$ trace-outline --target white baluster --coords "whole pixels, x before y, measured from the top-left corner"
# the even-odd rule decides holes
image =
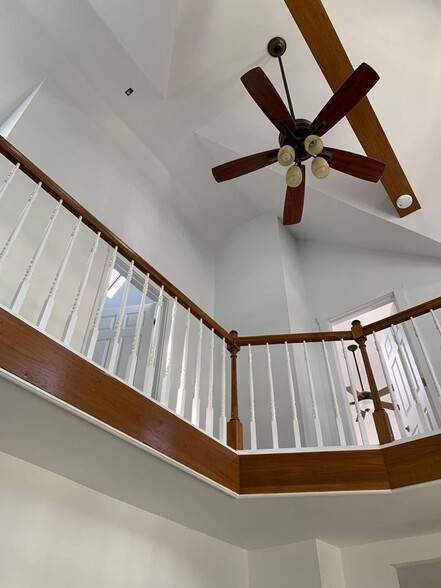
[[[126,310],[127,301],[133,273],[134,263],[132,259],[128,272],[125,284],[122,298],[115,323],[113,334],[108,353],[108,360],[107,370],[111,373],[116,373],[116,367],[117,359],[120,347],[120,336]]]
[[[157,351],[162,313],[163,300],[164,294],[164,286],[162,286],[159,295],[155,310],[154,321],[148,357],[143,389],[145,394],[152,397],[154,378],[156,369]]]
[[[0,200],[4,195],[9,185],[12,181],[14,177],[20,166],[20,165],[21,164],[17,163],[5,179],[1,187],[0,188]]]
[[[365,422],[362,416],[361,410],[358,399],[357,390],[351,367],[349,363],[347,352],[343,339],[342,338],[341,343],[344,357],[347,371],[349,379],[351,392],[354,400],[354,404],[357,416],[358,422],[359,427],[363,444],[368,445],[369,443],[366,430]]]
[[[74,301],[72,309],[65,326],[64,332],[62,337],[62,341],[65,345],[69,345],[71,341],[78,318],[78,311],[81,304],[84,293],[98,246],[101,233],[98,232],[93,243],[85,269]]]
[[[168,406],[170,393],[171,381],[171,375],[173,355],[173,351],[175,330],[175,326],[177,310],[177,298],[175,297],[172,310],[171,322],[166,354],[165,373],[163,378],[160,396],[160,401],[163,405]]]
[[[10,249],[14,243],[27,217],[32,205],[36,198],[41,187],[42,183],[41,182],[37,184],[29,198],[17,222],[9,237],[0,254],[0,272],[9,253]]]
[[[251,345],[248,345],[249,367],[250,394],[250,429],[251,449],[256,451],[257,447],[257,434],[256,429],[255,406],[255,393],[254,389],[253,366],[252,353],[251,349]]]
[[[186,394],[186,376],[187,372],[188,352],[189,343],[190,323],[191,316],[189,308],[187,314],[185,331],[183,349],[181,368],[180,380],[180,384],[178,389],[176,405],[176,413],[184,417]]]
[[[379,356],[382,369],[386,382],[389,393],[391,397],[392,402],[394,409],[394,414],[397,422],[401,437],[404,438],[408,436],[408,433],[405,427],[403,420],[402,413],[399,406],[387,364],[384,354],[383,350],[379,342],[376,332],[373,332],[374,339],[377,351]]]
[[[62,261],[59,267],[49,292],[48,296],[43,305],[37,324],[38,327],[45,330],[55,304],[55,299],[58,288],[65,271],[75,241],[78,234],[82,219],[81,215],[77,221],[72,232]]]
[[[291,362],[291,359],[287,342],[285,342],[285,348],[287,365],[289,389],[290,393],[292,410],[293,420],[294,444],[295,447],[301,447],[301,440],[297,409],[296,401]]]
[[[196,366],[195,377],[194,394],[192,404],[191,421],[193,425],[199,426],[200,412],[200,383],[201,369],[202,347],[202,339],[203,323],[201,318],[199,324],[199,329],[197,351]]]
[[[430,432],[430,428],[422,406],[420,402],[418,393],[410,367],[405,353],[400,342],[395,325],[392,324],[390,329],[397,347],[398,351],[405,374],[416,408],[422,428],[424,432]]]
[[[278,430],[277,423],[275,401],[274,387],[272,371],[271,358],[269,343],[266,344],[267,356],[268,375],[269,381],[270,397],[271,417],[272,439],[274,449],[280,448],[279,447]]]
[[[413,317],[409,320],[411,320],[414,331],[419,344],[426,363],[431,377],[438,397],[438,402],[441,402],[441,388],[428,353],[425,345],[422,339],[421,334],[415,322]]]
[[[11,306],[12,312],[19,313],[27,293],[29,289],[31,280],[37,264],[40,258],[54,225],[63,201],[61,199],[57,204],[50,217],[42,237],[26,271],[25,275],[14,296]]]
[[[323,441],[320,420],[319,418],[316,400],[315,391],[310,365],[308,352],[305,340],[303,342],[304,354],[307,370],[308,380],[312,406],[313,418],[316,434],[318,447],[323,447]]]
[[[430,313],[436,328],[440,336],[441,336],[441,326],[433,310],[430,310]]]
[[[222,341],[222,353],[221,376],[221,402],[219,422],[219,438],[222,443],[226,445],[226,437],[227,439],[226,431],[227,427],[226,410],[226,349],[225,338]]]
[[[214,371],[214,329],[211,330],[210,351],[209,369],[208,388],[208,392],[206,414],[206,419],[205,430],[209,435],[213,436],[214,418],[213,395]]]
[[[335,386],[333,379],[329,358],[326,346],[324,340],[322,340],[323,351],[324,355],[328,378],[330,386],[332,399],[335,418],[339,437],[340,445],[342,446],[346,446],[346,442],[343,425],[338,404]]]
[[[92,360],[92,359],[99,333],[99,327],[103,310],[107,295],[110,278],[115,265],[118,247],[116,245],[112,252],[112,255],[108,256],[107,263],[107,268],[98,296],[99,301],[90,330],[90,337],[85,354],[88,360]]]
[[[147,274],[144,281],[135,329],[135,333],[133,338],[131,350],[128,362],[126,374],[126,380],[129,385],[133,385],[135,374],[138,358],[139,348],[141,337],[141,330],[143,325],[145,310],[145,302],[149,285],[149,274]]]

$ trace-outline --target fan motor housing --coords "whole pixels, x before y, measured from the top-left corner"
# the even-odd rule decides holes
[[[290,145],[295,149],[297,160],[304,161],[312,157],[306,150],[304,146],[304,141],[307,136],[311,134],[310,128],[312,123],[306,119],[295,119],[296,130],[295,135],[295,139],[290,133],[279,133],[279,146]]]

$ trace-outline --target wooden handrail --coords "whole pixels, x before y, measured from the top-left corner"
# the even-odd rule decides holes
[[[62,199],[64,207],[77,217],[82,216],[82,222],[94,232],[101,232],[101,237],[112,247],[117,246],[120,253],[129,261],[133,260],[136,267],[146,274],[150,273],[150,279],[160,286],[164,286],[164,290],[173,298],[177,298],[178,302],[185,308],[189,308],[191,312],[197,319],[201,319],[208,328],[213,329],[216,335],[225,339],[228,344],[232,344],[233,340],[230,334],[153,267],[80,204],[54,181],[4,138],[0,136],[0,153],[15,165],[20,163],[20,170],[36,183],[41,182],[44,190],[58,201]]]
[[[392,323],[394,325],[399,324],[408,320],[412,317],[415,318],[434,310],[441,308],[441,297],[438,297],[431,300],[415,306],[385,318],[364,326],[363,325],[364,334],[371,334],[382,330],[391,327]]]
[[[329,341],[352,340],[352,336],[351,331],[336,331],[332,332],[321,332],[299,333],[268,335],[238,337],[235,342],[240,346],[253,345],[266,345],[266,343],[271,345],[275,344],[294,343],[313,342]]]

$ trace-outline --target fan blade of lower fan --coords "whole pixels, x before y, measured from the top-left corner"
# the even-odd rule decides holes
[[[354,106],[366,95],[379,79],[378,74],[367,63],[362,63],[348,78],[333,95],[311,124],[311,132],[321,136],[327,132],[338,122],[351,111]]]
[[[382,400],[381,404],[383,408],[387,409],[394,410],[394,408],[393,404],[388,402],[383,402]]]
[[[361,415],[364,420],[367,412],[369,412],[365,410],[361,410]],[[359,421],[359,417],[357,416],[356,422],[358,423]]]
[[[221,182],[241,176],[275,163],[277,160],[278,149],[263,152],[240,158],[218,166],[212,169],[213,176],[217,182]]]
[[[283,221],[283,225],[289,225],[298,224],[301,220],[303,211],[305,190],[305,165],[300,166],[302,173],[302,183],[296,188],[287,187],[284,208]]]
[[[248,92],[262,111],[281,133],[286,134],[290,131],[294,133],[296,129],[295,123],[284,102],[271,82],[264,72],[259,66],[242,75],[241,80]]]
[[[367,181],[376,182],[380,179],[384,171],[385,167],[384,163],[375,159],[354,153],[332,148],[324,147],[325,154],[328,153],[332,156],[328,161],[330,167],[344,173]]]
[[[389,394],[389,390],[388,387],[385,387],[378,390],[378,394],[380,398]]]

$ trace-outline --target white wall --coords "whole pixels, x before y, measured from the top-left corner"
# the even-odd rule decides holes
[[[429,563],[441,557],[441,533],[403,538],[369,543],[341,549],[335,546],[319,540],[312,540],[266,549],[252,551],[248,553],[250,588],[278,587],[306,588],[400,588],[397,569],[416,563],[420,564]],[[423,588],[423,584],[418,584],[418,588]]]
[[[168,172],[151,153],[146,152],[144,170],[135,162],[129,160],[103,129],[86,116],[73,100],[53,79],[49,77],[8,138],[13,144],[57,182],[118,236],[209,313],[213,313],[214,295],[214,254],[187,219],[183,219],[171,206],[161,189],[161,185],[168,186],[175,182]]]
[[[250,551],[248,555],[250,588],[307,588],[322,588],[316,544],[314,540],[300,542],[273,548]]]
[[[403,288],[410,305],[415,305],[441,295],[441,260],[436,258],[396,254],[388,252],[367,250],[315,242],[298,241],[302,269],[309,306],[313,316],[330,319],[393,291],[399,291]]]
[[[351,588],[370,588],[374,586],[380,588],[399,588],[400,586],[395,566],[405,565],[414,562],[427,562],[441,557],[441,533],[378,542],[351,547],[342,550],[342,557],[345,575],[346,585]]]
[[[116,500],[13,457],[0,453],[0,585],[10,588],[51,587],[84,587],[171,588],[177,586],[184,588],[225,588],[245,588],[248,584],[247,559],[246,551]]]

